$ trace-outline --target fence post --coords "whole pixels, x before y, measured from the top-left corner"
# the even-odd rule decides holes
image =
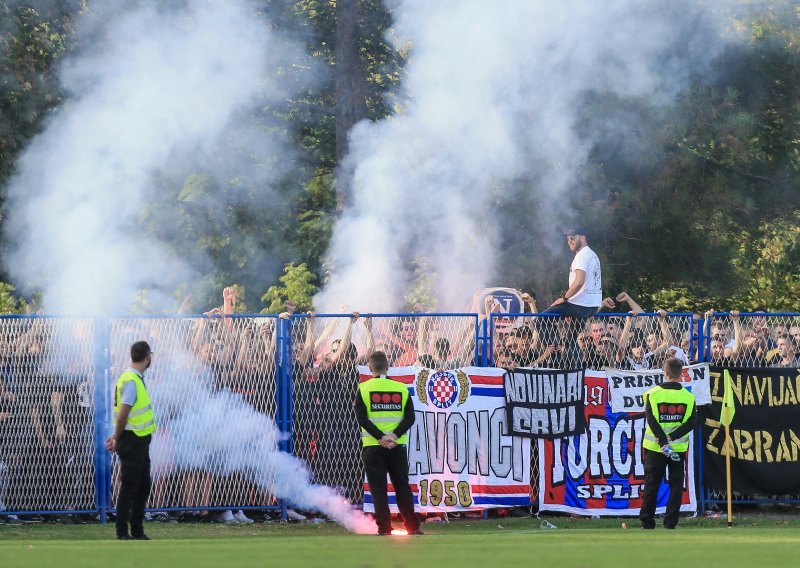
[[[491,313],[489,316],[483,320],[483,333],[484,337],[483,350],[483,365],[488,367],[492,364],[493,358],[494,332],[494,327]]]
[[[705,335],[704,330],[704,317],[693,322],[693,327],[697,327],[693,334],[697,333],[696,334],[697,340],[696,338],[697,361],[702,362],[706,361],[706,355],[704,347],[704,339]]]
[[[293,342],[294,314],[287,320],[283,320],[285,325],[284,332],[284,356],[283,360],[284,380],[284,406],[285,416],[284,431],[287,436],[285,444],[285,451],[291,454],[293,453],[293,398],[292,394],[293,386]]]
[[[278,317],[276,321],[275,363],[276,383],[276,413],[275,422],[283,436],[279,442],[280,451],[291,452],[291,419],[289,415],[289,405],[288,401],[291,397],[291,389],[290,385],[291,375],[291,350],[287,358],[286,343],[289,328],[292,321]],[[282,521],[287,521],[287,502],[282,498],[280,504]]]
[[[93,387],[94,413],[93,417],[94,429],[94,475],[95,499],[99,514],[99,519],[102,525],[107,522],[107,511],[111,506],[110,500],[111,494],[111,462],[110,455],[105,449],[104,443],[111,422],[108,393],[110,365],[110,321],[105,318],[94,318],[93,363]]]

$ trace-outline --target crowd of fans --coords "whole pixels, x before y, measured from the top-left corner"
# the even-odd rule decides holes
[[[529,294],[521,294],[531,317],[506,317],[492,296],[486,296],[480,316],[432,316],[422,312],[396,317],[378,317],[345,311],[333,317],[317,317],[314,312],[299,314],[295,303],[288,302],[280,316],[235,316],[236,289],[224,289],[221,305],[198,317],[164,318],[121,318],[111,323],[109,351],[98,350],[92,320],[4,319],[0,328],[0,510],[35,511],[92,509],[94,500],[93,477],[93,399],[97,365],[107,365],[104,381],[117,376],[127,365],[128,346],[136,340],[148,340],[160,360],[147,377],[155,401],[159,427],[153,441],[153,508],[190,508],[179,516],[165,512],[152,515],[156,520],[194,522],[251,522],[245,511],[214,510],[233,501],[257,510],[275,504],[272,496],[237,475],[223,474],[212,464],[189,463],[183,457],[187,443],[173,424],[182,404],[191,404],[191,391],[184,400],[170,402],[160,393],[174,376],[188,377],[211,392],[227,392],[240,397],[256,412],[275,417],[277,368],[292,369],[293,452],[308,463],[316,481],[338,488],[348,499],[361,499],[360,429],[350,417],[359,379],[359,368],[376,349],[387,353],[392,366],[417,366],[445,370],[471,365],[484,350],[497,367],[658,369],[667,357],[677,357],[685,363],[709,359],[714,365],[799,367],[800,320],[771,318],[767,313],[742,317],[735,311],[721,318],[712,311],[703,315],[672,317],[662,310],[648,315],[627,292],[604,301],[604,307],[615,313],[579,320],[537,314],[536,300]],[[490,327],[491,343],[484,345],[485,328]]]

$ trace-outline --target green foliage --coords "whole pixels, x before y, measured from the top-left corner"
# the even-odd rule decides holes
[[[38,132],[47,113],[58,105],[62,96],[57,83],[53,77],[53,69],[60,55],[69,48],[72,35],[72,18],[80,8],[77,2],[64,0],[47,3],[35,3],[36,7],[18,2],[0,1],[0,118],[0,190],[4,187],[18,157],[28,140]]]
[[[431,269],[425,259],[420,257],[412,260],[412,264],[414,268],[414,277],[404,297],[405,306],[407,311],[435,311],[437,304],[433,288],[433,282],[437,277],[437,273],[431,273]]]
[[[28,313],[32,310],[32,305],[22,298],[17,295],[14,286],[5,282],[0,282],[0,314],[11,314]]]
[[[749,310],[767,308],[772,311],[797,311],[800,294],[800,282],[798,278],[800,271],[800,212],[794,211],[791,216],[763,222],[759,228],[751,233],[733,234],[734,252],[733,264],[743,284],[735,295],[733,304]]]
[[[297,215],[298,224],[294,241],[294,246],[297,256],[301,262],[307,265],[312,272],[319,274],[321,267],[320,261],[328,248],[333,228],[336,203],[335,179],[333,174],[322,170],[312,177],[306,187]]]
[[[590,243],[603,259],[604,289],[610,295],[625,290],[637,297],[645,308],[700,312],[706,308],[799,310],[800,234],[800,14],[795,1],[771,0],[732,16],[731,28],[750,37],[750,43],[732,46],[713,62],[713,69],[670,104],[652,105],[650,101],[586,92],[578,128],[595,144],[569,202],[574,214],[592,228]],[[302,39],[322,81],[279,106],[258,108],[247,118],[256,133],[285,135],[300,151],[287,166],[283,153],[256,155],[235,138],[221,140],[220,156],[263,172],[285,172],[268,186],[257,176],[248,180],[242,171],[218,178],[211,171],[232,171],[234,167],[208,167],[208,171],[165,171],[154,181],[153,198],[140,216],[143,231],[171,247],[170,253],[187,260],[200,274],[176,289],[176,308],[186,294],[192,293],[191,312],[203,311],[221,304],[221,290],[232,281],[240,284],[236,312],[257,304],[262,289],[268,312],[281,312],[286,298],[309,310],[317,284],[324,282],[325,259],[338,209],[336,178],[336,0],[265,0],[263,5],[276,29]],[[83,0],[28,3],[0,0],[0,200],[21,151],[63,99],[54,75],[60,57],[77,46],[71,22],[85,9]],[[523,179],[492,188],[490,213],[483,221],[502,235],[503,245],[497,254],[498,284],[539,292],[540,304],[563,287],[564,271],[570,256],[566,248],[556,253],[544,247],[552,239],[553,219],[534,219],[542,192],[536,179]],[[413,52],[407,45],[394,49],[385,36],[393,20],[382,0],[358,0],[357,44],[369,120],[383,120],[402,106],[396,97],[406,62]],[[433,309],[432,268],[415,259],[415,277],[405,295],[406,304]],[[15,312],[29,308],[8,284],[0,284],[0,310]],[[146,290],[134,297],[134,310],[143,314],[153,310]],[[290,81],[296,64],[280,70]],[[629,129],[608,126],[637,125]]]
[[[312,309],[313,295],[319,290],[315,284],[316,276],[308,268],[304,262],[298,265],[288,263],[284,270],[284,275],[279,278],[280,285],[271,285],[261,299],[267,306],[261,313],[279,313],[285,310],[285,301],[296,301],[298,311],[307,311]]]

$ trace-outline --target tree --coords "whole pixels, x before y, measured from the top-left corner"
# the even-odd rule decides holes
[[[27,313],[31,311],[32,306],[22,298],[16,295],[14,286],[5,282],[0,282],[0,314],[8,314]]]
[[[81,7],[78,1],[62,0],[48,3],[36,3],[36,7],[16,2],[0,1],[0,118],[0,196],[20,153],[30,138],[38,132],[48,112],[57,107],[63,96],[55,79],[53,70],[61,55],[69,48],[74,40],[72,22]]]
[[[285,266],[284,275],[279,278],[281,284],[270,286],[267,291],[262,297],[262,301],[268,305],[261,313],[278,313],[284,311],[286,301],[296,301],[298,311],[307,311],[312,309],[312,299],[318,288],[314,283],[316,276],[309,271],[305,263],[297,265],[290,263]]]
[[[797,311],[800,294],[800,282],[797,277],[800,272],[800,212],[794,211],[791,217],[765,221],[754,234],[740,233],[734,237],[737,243],[732,264],[738,273],[739,280],[745,283],[732,299],[731,306],[751,310],[767,308],[771,311]]]

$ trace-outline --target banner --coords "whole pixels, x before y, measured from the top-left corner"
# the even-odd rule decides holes
[[[525,306],[519,291],[513,288],[506,288],[497,287],[493,288],[487,288],[475,293],[470,306],[467,311],[489,317],[486,304],[486,297],[492,297],[491,313],[495,315],[492,319],[495,332],[501,334],[509,332],[521,326],[524,320],[520,317],[511,317],[500,314],[519,313],[524,312]]]
[[[526,506],[531,504],[530,469],[531,444],[529,439],[510,436],[504,407],[503,386],[504,369],[468,367],[456,370],[434,371],[417,367],[398,367],[389,370],[388,377],[407,384],[415,407],[416,421],[409,431],[408,449],[410,482],[417,512],[441,512],[500,507]],[[364,483],[364,511],[375,512],[367,481]],[[397,512],[394,490],[389,483],[389,501],[392,512]],[[358,367],[364,381],[371,376],[366,368]]]
[[[746,494],[783,495],[800,493],[800,382],[800,373],[794,368],[765,369],[759,368],[729,368],[735,408],[731,428],[731,474],[733,491]],[[724,388],[723,377],[724,368],[712,366],[710,376],[712,404],[706,409],[703,424],[704,455],[703,472],[705,485],[724,492],[726,488],[725,444],[726,430],[719,421]]]
[[[615,369],[607,369],[607,373],[611,400],[611,409],[613,413],[628,412],[644,412],[643,394],[652,387],[659,385],[664,381],[664,375],[662,370],[658,369],[634,371]],[[711,404],[709,372],[708,362],[684,367],[681,377],[682,386],[694,394],[697,406]]]
[[[535,369],[517,369],[507,372],[504,378],[504,388],[507,417],[512,429],[512,434],[518,436],[545,438],[553,438],[576,434],[585,430],[583,395],[583,370],[568,371]]]
[[[638,515],[644,484],[644,470],[642,442],[645,430],[645,416],[641,413],[613,413],[609,399],[609,382],[605,372],[587,370],[584,377],[584,393],[586,432],[580,435],[552,440],[539,438],[539,502],[541,511],[557,511],[589,516],[600,515],[618,516]],[[687,455],[681,511],[696,511],[694,475],[693,443],[691,439]],[[665,510],[668,488],[664,482],[658,492],[657,512],[662,514]]]

